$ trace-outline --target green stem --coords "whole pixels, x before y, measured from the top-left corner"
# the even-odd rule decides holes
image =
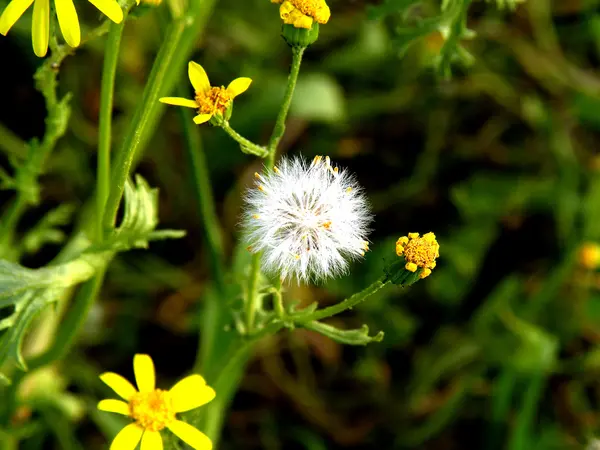
[[[305,50],[305,47],[292,47],[292,63],[282,105],[277,118],[268,146],[269,153],[267,161],[267,169],[273,169],[277,147],[285,131],[285,123],[292,100],[297,81],[303,54]]]
[[[99,132],[97,162],[97,191],[96,195],[97,209],[97,231],[96,238],[100,243],[103,239],[103,229],[102,222],[104,214],[104,210],[109,193],[110,187],[110,157],[112,116],[115,80],[122,35],[125,24],[125,19],[119,24],[111,23],[105,49],[104,62],[101,86],[99,120]]]
[[[220,224],[218,219],[210,182],[210,174],[200,136],[188,110],[179,107],[179,115],[185,142],[185,156],[192,180],[193,190],[203,229],[213,275],[216,292],[212,295],[204,295],[204,306],[199,315],[201,333],[198,334],[199,342],[194,368],[195,372],[204,371],[210,364],[218,337],[222,329],[222,315],[227,312],[223,303],[226,298],[224,255]],[[185,95],[183,85],[178,89],[180,97]]]
[[[248,300],[246,304],[246,332],[250,334],[253,330],[256,311],[257,307],[259,306],[260,298],[258,294],[258,279],[260,271],[260,255],[253,255],[250,273],[250,277],[248,281],[248,287],[247,296]]]
[[[210,180],[210,173],[203,147],[197,128],[193,125],[192,116],[184,108],[178,108],[185,142],[185,156],[192,180],[193,190],[205,236],[216,286],[219,292],[223,292],[225,284],[224,277],[224,252],[220,226],[216,211]],[[184,92],[180,92],[180,96],[184,96]]]
[[[166,75],[171,69],[171,60],[182,38],[186,23],[181,19],[172,24],[168,30],[154,64],[140,104],[137,109],[123,144],[116,156],[114,167],[110,181],[111,188],[107,201],[103,221],[103,226],[106,233],[110,232],[114,227],[119,206],[135,155],[140,147],[141,140],[143,135],[150,132],[148,125],[151,112],[156,109]]]
[[[282,282],[281,278],[278,278],[276,283],[274,287],[273,297],[274,305],[274,309],[278,317],[282,320],[285,320],[286,314],[283,303],[282,288]]]
[[[241,148],[242,152],[248,154],[252,154],[264,158],[269,155],[269,151],[265,148],[258,145],[245,138],[238,133],[230,126],[228,121],[224,120],[220,125],[223,130],[233,139],[239,143]]]
[[[208,380],[210,385],[214,388],[217,393],[217,397],[207,405],[204,417],[202,429],[209,437],[213,442],[214,447],[218,449],[218,442],[225,414],[241,381],[245,368],[252,353],[257,343],[264,337],[275,333],[280,330],[283,326],[280,321],[277,323],[272,323],[266,326],[250,338],[242,340],[239,344],[234,346],[234,349],[214,380]]]
[[[75,343],[75,339],[81,330],[87,317],[89,310],[94,302],[101,288],[106,268],[100,268],[96,275],[81,286],[70,307],[62,320],[53,343],[49,349],[40,355],[33,358],[27,362],[28,370],[32,371],[40,367],[62,358],[68,354]]]
[[[265,165],[265,170],[272,170],[274,166],[277,149],[279,143],[285,132],[285,123],[292,100],[297,81],[303,54],[306,49],[303,47],[292,47],[292,63],[286,89],[281,107],[267,148],[268,152]],[[258,275],[260,271],[260,254],[254,254],[252,260],[251,273],[248,284],[246,308],[247,332],[251,333],[254,326],[255,311],[260,302],[257,289],[257,285]]]
[[[526,450],[531,448],[539,439],[534,438],[534,433],[533,426],[540,401],[546,382],[546,374],[541,372],[533,374],[529,380],[517,412],[516,423],[510,438],[508,448],[510,450]]]
[[[114,167],[111,178],[111,189],[105,211],[103,225],[106,233],[113,228],[126,181],[135,157],[143,149],[157,127],[158,122],[165,108],[158,100],[162,96],[171,92],[180,78],[189,57],[196,46],[199,38],[214,7],[216,0],[190,0],[190,5],[185,15],[174,20],[168,29],[152,69],[142,100],[137,109],[125,138],[124,142],[116,156]]]
[[[299,323],[304,323],[319,320],[333,316],[352,308],[362,302],[375,293],[389,284],[389,281],[384,281],[384,278],[380,278],[365,289],[357,293],[337,304],[316,311],[312,314],[302,319]]]

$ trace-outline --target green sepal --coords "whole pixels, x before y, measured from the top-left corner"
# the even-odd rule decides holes
[[[381,331],[374,336],[369,336],[369,329],[367,325],[363,325],[360,329],[345,330],[341,330],[333,326],[316,321],[312,321],[301,325],[304,327],[324,335],[341,344],[354,345],[366,345],[372,342],[381,342],[384,337],[384,333]]]
[[[420,273],[425,269],[419,268],[414,272],[408,271],[405,267],[406,261],[403,257],[399,257],[385,267],[384,270],[386,277],[385,281],[389,281],[396,285],[405,286],[409,286],[420,280]]]
[[[319,38],[319,23],[315,21],[310,29],[298,28],[290,24],[284,24],[282,27],[282,36],[289,46],[305,48],[314,43]]]

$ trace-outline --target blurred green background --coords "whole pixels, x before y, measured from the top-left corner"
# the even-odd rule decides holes
[[[286,298],[329,305],[377,280],[397,238],[410,232],[436,232],[441,248],[437,267],[429,278],[409,288],[389,288],[334,321],[347,327],[368,324],[373,331],[385,331],[385,341],[364,347],[344,347],[308,330],[285,332],[264,340],[252,361],[226,421],[221,448],[278,450],[397,449],[557,450],[586,448],[600,431],[600,276],[579,263],[581,244],[600,241],[600,157],[597,152],[600,123],[600,0],[528,0],[512,10],[478,0],[469,6],[466,24],[475,36],[453,34],[446,42],[440,30],[440,2],[329,0],[332,17],[306,55],[281,150],[284,154],[325,155],[354,172],[370,197],[376,217],[366,260],[353,266],[349,276],[314,286],[288,285]],[[152,244],[149,251],[132,251],[115,259],[76,351],[53,372],[32,382],[44,388],[48,401],[38,410],[23,409],[14,422],[30,432],[22,448],[101,449],[122,423],[95,409],[95,402],[108,394],[96,377],[103,370],[115,371],[132,379],[132,354],[146,352],[154,357],[160,382],[166,387],[192,367],[197,346],[198,312],[211,279],[176,107],[168,110],[136,170],[160,190],[161,226],[188,230],[184,239]],[[79,221],[94,190],[97,122],[103,43],[102,37],[65,60],[60,71],[60,92],[73,92],[71,126],[50,159],[42,179],[42,204],[28,212],[18,226],[24,265],[37,268],[50,262]],[[217,86],[243,75],[255,80],[248,92],[236,99],[231,125],[242,135],[261,143],[267,140],[283,94],[291,54],[280,35],[277,6],[266,0],[219,0],[194,56]],[[0,44],[3,86],[0,107],[0,166],[10,172],[9,158],[22,158],[22,142],[44,133],[44,103],[30,79],[40,61],[31,53],[29,12]],[[242,154],[238,146],[217,128],[199,127],[229,255],[239,237],[240,197],[262,161]],[[166,5],[131,21],[126,27],[116,89],[114,134],[117,142],[133,115],[162,35]],[[97,11],[84,1],[77,8],[89,28],[100,23]],[[61,204],[41,233],[27,233]],[[0,205],[6,205],[14,193],[1,191]],[[185,93],[191,93],[185,73],[180,80]]]

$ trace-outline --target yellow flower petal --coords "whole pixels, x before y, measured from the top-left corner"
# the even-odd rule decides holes
[[[44,57],[47,53],[49,38],[49,19],[50,9],[49,0],[35,0],[33,9],[32,28],[32,41],[34,52],[38,57]]]
[[[209,79],[204,69],[198,64],[192,61],[190,61],[188,65],[188,73],[189,79],[196,92],[207,92],[210,88],[210,84]]]
[[[143,354],[136,354],[133,361],[135,378],[139,392],[149,392],[155,390],[155,371],[153,362],[149,355]]]
[[[10,29],[31,5],[33,2],[33,0],[13,0],[4,10],[0,18],[0,34],[6,35]]]
[[[152,431],[146,430],[142,437],[141,446],[141,450],[163,450],[163,442],[159,432]]]
[[[210,120],[212,116],[211,114],[199,114],[193,118],[194,123],[198,125],[199,125],[206,122]]]
[[[144,429],[137,425],[138,424],[133,423],[133,424],[128,425],[121,430],[114,439],[110,447],[110,450],[134,450],[142,437]]]
[[[128,416],[130,413],[129,406],[127,403],[120,400],[110,399],[106,399],[99,402],[97,406],[99,410],[103,411],[116,413],[121,414]]]
[[[80,28],[77,14],[72,0],[55,0],[56,13],[58,18],[59,25],[63,36],[68,45],[72,47],[77,47],[80,43]]]
[[[296,8],[290,1],[286,0],[281,4],[279,12],[280,12],[280,18],[284,20],[288,17],[291,12],[296,10]]]
[[[175,420],[167,426],[169,430],[186,443],[196,450],[212,450],[212,442],[206,435],[187,423],[177,420]]]
[[[227,90],[231,93],[232,97],[236,97],[247,90],[252,82],[250,78],[245,77],[241,77],[234,80],[228,85]]]
[[[211,387],[207,386],[205,381],[200,375],[194,374],[183,379],[174,385],[169,392],[171,395],[175,412],[184,412],[201,406],[209,402],[215,398],[216,393]]]
[[[193,100],[177,97],[164,97],[159,99],[160,102],[167,104],[186,107],[197,109],[198,108],[198,104]]]
[[[116,23],[120,23],[123,19],[123,13],[121,8],[116,0],[89,0],[92,4],[111,20]]]
[[[107,372],[100,375],[100,379],[117,393],[121,397],[126,400],[129,400],[137,392],[133,385],[130,382],[120,375],[111,372]]]

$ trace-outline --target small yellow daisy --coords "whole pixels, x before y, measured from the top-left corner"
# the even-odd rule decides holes
[[[155,388],[155,373],[153,361],[147,354],[136,354],[133,361],[135,378],[138,390],[125,378],[115,373],[107,372],[100,375],[101,380],[114,390],[124,401],[112,399],[103,400],[98,403],[99,410],[122,414],[130,417],[136,421],[124,427],[113,440],[109,450],[134,450],[141,440],[141,450],[162,450],[163,446],[160,430],[167,428],[182,440],[196,450],[212,450],[212,442],[207,436],[189,424],[176,419],[175,415],[202,406],[215,398],[215,392],[200,375],[194,374],[184,378],[167,391]]]
[[[32,41],[34,52],[39,58],[46,55],[48,47],[50,23],[50,0],[12,0],[0,17],[0,34],[6,36],[10,29],[33,3],[32,34]],[[77,13],[72,0],[54,0],[55,7],[60,29],[65,40],[70,47],[77,47],[81,40],[79,23]],[[123,19],[123,11],[116,0],[88,0],[99,10],[115,23],[120,23]]]
[[[434,233],[430,232],[420,237],[418,233],[408,233],[408,236],[404,236],[399,238],[396,243],[396,254],[405,258],[406,262],[405,269],[411,272],[416,272],[419,268],[423,269],[420,273],[420,278],[425,278],[430,275],[432,271],[436,266],[436,258],[439,257],[439,246]]]
[[[202,66],[194,62],[189,62],[188,69],[188,75],[195,92],[195,96],[194,100],[178,97],[164,97],[159,99],[162,103],[179,106],[193,108],[198,110],[198,115],[193,119],[196,124],[201,124],[207,122],[215,115],[224,116],[231,104],[234,98],[248,89],[252,81],[250,78],[242,77],[234,80],[226,87],[211,87],[209,79],[205,71]]]

